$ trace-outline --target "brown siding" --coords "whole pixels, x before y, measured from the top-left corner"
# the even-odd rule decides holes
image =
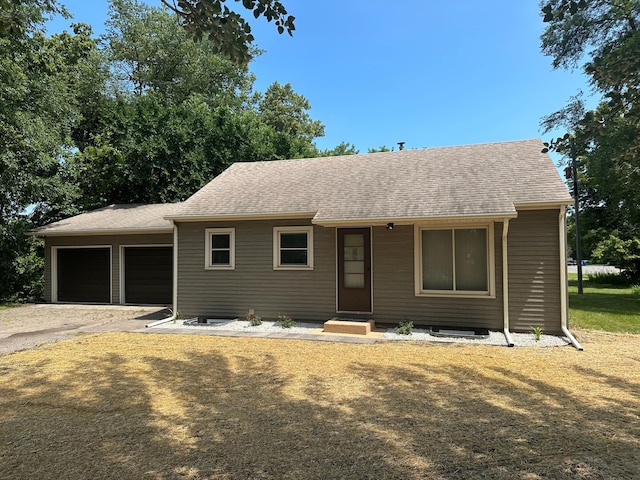
[[[51,247],[56,246],[77,246],[108,245],[112,246],[112,303],[116,304],[120,303],[120,245],[145,245],[164,244],[168,245],[173,244],[173,233],[167,234],[151,234],[117,235],[73,236],[54,236],[45,238],[45,299],[48,303],[52,301],[52,284],[51,280],[52,272],[52,264]]]
[[[380,323],[397,323],[407,318],[417,325],[443,325],[501,329],[503,325],[501,251],[501,243],[502,223],[496,223],[494,231],[496,298],[471,299],[467,298],[444,298],[416,296],[414,281],[414,226],[396,226],[391,230],[381,227],[373,227],[373,250],[374,318]]]
[[[512,331],[530,331],[532,326],[542,326],[547,333],[560,333],[560,297],[561,293],[560,282],[559,236],[558,221],[559,210],[555,210],[520,211],[517,218],[510,222],[508,241],[509,269],[509,305],[510,323]]]
[[[336,303],[336,291],[335,230],[314,226],[314,270],[288,271],[273,271],[273,226],[310,226],[310,220],[287,221],[261,221],[226,223],[215,222],[183,223],[178,224],[178,256],[179,260],[178,275],[178,309],[182,316],[211,316],[244,318],[249,309],[255,309],[255,313],[265,319],[275,319],[278,311],[291,316],[295,319],[324,321],[335,315]],[[235,228],[235,270],[205,270],[205,228]]]

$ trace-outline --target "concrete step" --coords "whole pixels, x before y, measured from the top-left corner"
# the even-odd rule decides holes
[[[341,320],[334,318],[324,323],[324,332],[329,333],[363,335],[367,335],[375,329],[375,321],[371,319],[367,321],[357,321]]]

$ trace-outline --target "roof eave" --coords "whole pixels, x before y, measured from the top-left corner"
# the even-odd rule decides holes
[[[566,199],[561,199],[549,201],[535,202],[530,202],[514,203],[516,210],[529,210],[550,209],[554,209],[574,204],[573,198],[564,198]]]
[[[123,235],[146,234],[169,234],[173,232],[173,226],[167,227],[145,228],[131,228],[109,229],[70,230],[59,230],[47,231],[35,230],[28,232],[28,235],[35,237],[50,237],[73,236],[87,236],[110,235]]]
[[[311,223],[325,227],[347,227],[370,226],[384,226],[391,222],[397,225],[409,225],[427,223],[445,223],[468,222],[497,221],[514,218],[518,216],[516,211],[510,211],[506,212],[500,212],[477,214],[455,215],[414,216],[404,216],[369,218],[350,218],[314,219]]]
[[[238,214],[208,215],[210,214],[198,215],[170,215],[163,217],[167,220],[175,222],[203,222],[208,221],[212,222],[254,220],[272,220],[295,219],[312,219],[316,214],[316,212],[293,212],[291,213],[260,213]]]

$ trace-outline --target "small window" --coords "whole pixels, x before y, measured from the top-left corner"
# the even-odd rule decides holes
[[[473,228],[419,229],[417,251],[419,255],[417,266],[420,272],[416,293],[421,294],[456,294],[470,296],[493,296],[491,279],[492,249],[491,243],[492,233],[492,227],[474,227]]]
[[[313,227],[274,227],[274,269],[313,269]]]
[[[235,229],[231,228],[212,228],[205,230],[205,269],[225,269],[230,270],[235,269]]]

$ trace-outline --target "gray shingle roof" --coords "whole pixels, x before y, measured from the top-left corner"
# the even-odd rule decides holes
[[[319,158],[234,164],[182,204],[170,217],[186,219],[309,214],[317,223],[341,221],[499,215],[515,215],[515,206],[543,203],[569,204],[572,200],[550,157],[542,152],[543,144],[539,139],[521,141]]]
[[[93,211],[82,214],[47,225],[33,231],[32,233],[39,236],[123,233],[171,232],[173,227],[170,221],[163,217],[175,212],[179,204],[154,204],[148,205],[130,204],[128,205],[112,205]]]

